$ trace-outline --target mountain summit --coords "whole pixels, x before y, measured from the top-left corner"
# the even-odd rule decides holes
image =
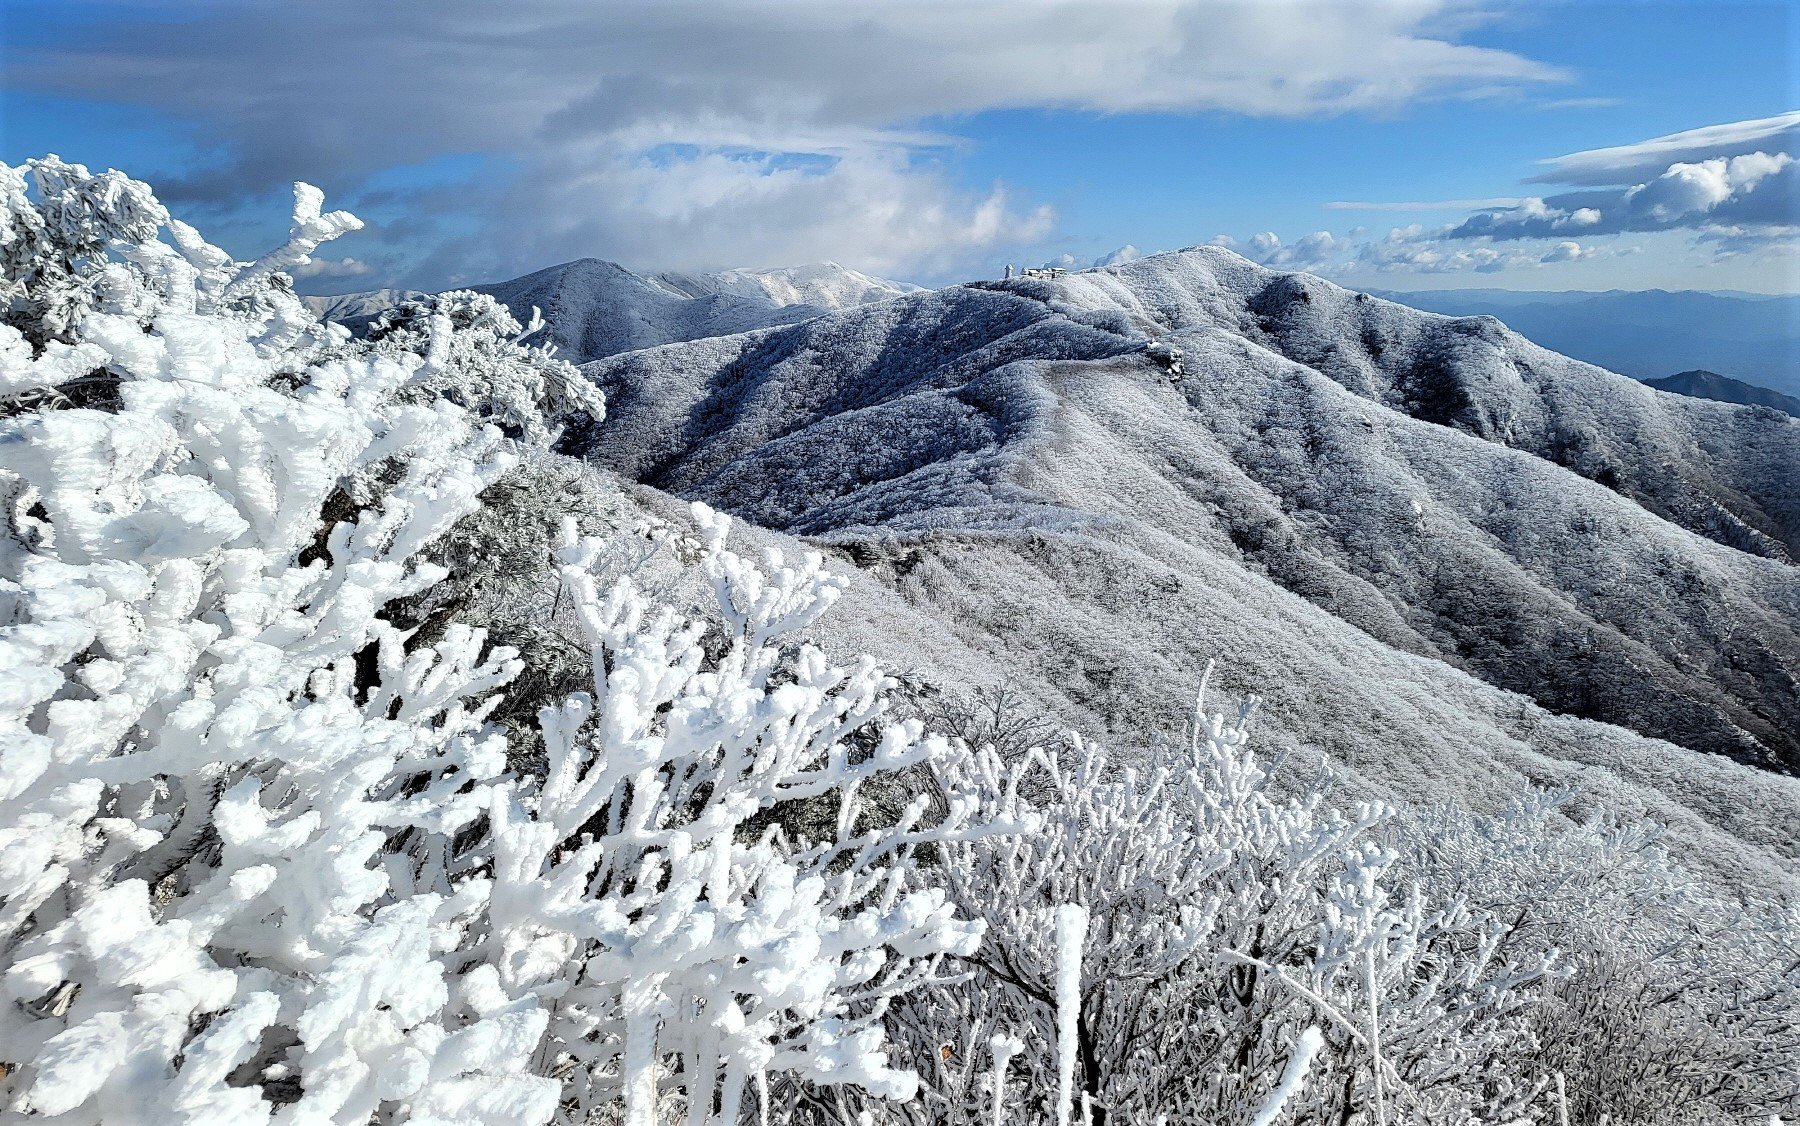
[[[1702,369],[1696,369],[1657,379],[1644,380],[1647,385],[1663,391],[1716,401],[1745,405],[1766,406],[1800,419],[1800,399],[1760,386]]]

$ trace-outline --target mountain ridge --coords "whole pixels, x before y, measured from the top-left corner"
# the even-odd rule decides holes
[[[902,582],[927,564],[946,590],[970,590],[974,556],[1000,551],[978,567],[1023,567],[1046,544],[1087,555],[1068,574],[1130,574],[1149,591],[1227,570],[1257,574],[1392,649],[1459,668],[1552,709],[1761,765],[1800,764],[1800,572],[1787,561],[1800,539],[1800,427],[1752,411],[1668,395],[1532,345],[1490,318],[1454,318],[1410,310],[1303,275],[1277,273],[1215,248],[1199,248],[1058,278],[975,283],[819,317],[798,325],[614,356],[584,369],[609,393],[609,425],[571,437],[572,449],[625,476],[837,548]],[[1156,618],[1151,593],[1115,612]],[[1122,668],[1134,658],[1106,650],[1090,659]],[[960,594],[953,615],[981,613]],[[1024,635],[1055,628],[1019,619]]]
[[[1672,370],[1707,369],[1792,396],[1800,395],[1800,295],[1753,295],[1691,290],[1631,290],[1547,292],[1495,290],[1376,291],[1377,295],[1417,308],[1452,315],[1495,315],[1523,335],[1555,351],[1637,378],[1657,377]]]

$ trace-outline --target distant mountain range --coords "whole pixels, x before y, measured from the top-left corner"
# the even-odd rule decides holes
[[[1522,335],[1546,347],[1618,372],[1647,380],[1683,370],[1702,369],[1800,397],[1800,297],[1690,291],[1535,292],[1483,289],[1444,291],[1375,292],[1420,309],[1460,316],[1493,314]]]
[[[1659,390],[1715,401],[1745,405],[1766,406],[1800,419],[1800,399],[1763,387],[1704,370],[1691,370],[1658,379],[1644,380],[1646,384]]]

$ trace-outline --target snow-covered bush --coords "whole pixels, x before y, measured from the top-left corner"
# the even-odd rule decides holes
[[[604,398],[572,364],[556,358],[549,343],[527,346],[524,342],[545,329],[541,314],[535,310],[531,325],[521,326],[511,312],[490,295],[469,291],[452,291],[405,303],[382,314],[370,327],[366,338],[378,353],[393,355],[419,354],[426,357],[426,369],[416,386],[418,394],[445,397],[473,411],[511,436],[541,442],[552,436],[550,420],[579,419],[587,426],[604,420]]]
[[[291,241],[254,263],[241,266],[164,213],[144,184],[49,159],[32,163],[36,201],[6,168],[9,306],[0,344],[10,416],[0,423],[0,480],[10,533],[0,544],[0,854],[4,1091],[12,1109],[76,1120],[262,1120],[277,1101],[296,1119],[357,1120],[463,1073],[488,1075],[496,1098],[543,1087],[492,1039],[501,1022],[450,1022],[439,944],[477,905],[411,861],[445,852],[482,814],[481,789],[504,765],[503,747],[484,726],[485,697],[518,663],[465,628],[416,649],[380,611],[440,577],[412,557],[472,507],[509,458],[455,406],[401,400],[420,358],[330,356],[344,339],[309,316],[277,272],[356,220],[320,211],[317,191],[299,186]],[[110,409],[61,409],[60,385],[102,377],[117,383]],[[353,484],[374,498],[327,524],[320,514]]]
[[[707,514],[708,556],[728,636],[708,655],[705,624],[655,610],[625,582],[603,595],[590,573],[604,545],[565,535],[561,577],[590,647],[592,688],[542,713],[547,777],[508,775],[506,739],[488,719],[520,658],[455,623],[421,635],[399,612],[445,575],[421,553],[475,507],[516,456],[493,427],[515,397],[431,389],[471,353],[530,368],[501,326],[465,348],[453,316],[434,313],[417,350],[360,347],[308,315],[280,271],[357,222],[300,185],[290,243],[244,266],[168,217],[144,184],[48,159],[0,172],[5,325],[0,325],[0,482],[9,533],[0,543],[0,1092],[9,1113],[69,1121],[586,1121],[620,1112],[642,1124],[675,1107],[691,1121],[731,1121],[738,1101],[772,1071],[904,1097],[911,1082],[882,1052],[884,1005],[979,937],[906,862],[914,847],[1007,824],[973,789],[910,807],[900,824],[863,823],[855,792],[871,776],[941,759],[948,778],[976,763],[910,724],[880,725],[888,681],[867,662],[842,670],[789,637],[830,604],[839,587],[814,557],[764,570],[724,549],[725,521]],[[828,839],[792,839],[779,828],[785,805],[831,795],[839,811]],[[104,400],[63,393],[85,379],[111,388]]]
[[[1555,948],[1568,971],[1533,1010],[1541,1072],[1562,1075],[1572,1121],[1727,1123],[1800,1113],[1795,1061],[1800,1061],[1800,915],[1791,907],[1723,899],[1669,860],[1655,825],[1624,820],[1598,808],[1570,818],[1580,795],[1565,790],[1532,792],[1491,818],[1441,804],[1395,821],[1393,842],[1406,874],[1435,895],[1466,897],[1508,923],[1501,945],[1512,957],[1529,958]]]
[[[1202,716],[1186,746],[1157,748],[1134,770],[1078,742],[1019,758],[1000,788],[1028,795],[1044,821],[1044,832],[956,845],[941,853],[944,878],[962,909],[988,922],[984,940],[957,987],[899,1000],[891,1023],[908,1061],[928,1079],[920,1101],[875,1109],[880,1120],[915,1123],[1050,1123],[1069,1112],[1095,1122],[1481,1123],[1539,1121],[1719,1124],[1793,1114],[1800,1105],[1791,1063],[1800,1056],[1800,952],[1793,909],[1722,901],[1669,861],[1657,844],[1659,829],[1599,812],[1571,820],[1576,794],[1532,791],[1495,818],[1444,805],[1402,812],[1362,806],[1346,817],[1327,810],[1316,785],[1281,801],[1247,747],[1247,717]],[[1071,903],[1086,908],[1073,1106],[1060,1102],[1058,913]],[[843,1099],[824,1112],[794,1102],[807,1121],[846,1121],[867,1108]]]
[[[1247,746],[1248,712],[1199,716],[1189,743],[1159,749],[1142,768],[1122,768],[1083,743],[1020,761],[1002,788],[1035,794],[1043,832],[955,843],[942,851],[942,875],[959,907],[988,923],[982,947],[966,961],[970,974],[947,1002],[917,995],[897,1006],[895,1026],[914,1062],[937,1082],[919,1103],[890,1112],[913,1121],[992,1122],[996,1074],[1007,1075],[1005,1123],[1057,1121],[1057,913],[1072,904],[1087,911],[1075,1039],[1077,1097],[1092,1122],[1217,1122],[1286,1121],[1499,1122],[1524,1113],[1536,1095],[1529,1005],[1556,965],[1547,953],[1512,962],[1500,955],[1500,923],[1456,900],[1433,903],[1395,877],[1395,857],[1373,835],[1390,811],[1363,805],[1347,816],[1326,810],[1318,793],[1279,801]]]
[[[953,785],[935,817],[924,797],[911,803],[897,824],[866,822],[857,791],[871,778],[933,760],[959,778],[976,762],[911,723],[889,724],[865,744],[853,739],[882,716],[889,681],[866,659],[845,670],[804,644],[783,660],[782,642],[828,608],[840,588],[814,554],[793,565],[771,551],[760,568],[723,547],[728,520],[695,506],[709,541],[706,561],[728,629],[724,653],[708,661],[701,647],[703,625],[646,605],[626,579],[602,597],[590,576],[603,543],[566,536],[562,576],[594,654],[594,690],[541,715],[549,772],[541,787],[507,787],[491,809],[494,887],[486,958],[508,996],[538,995],[553,1012],[548,1051],[557,1068],[571,1070],[572,1120],[621,1102],[628,1122],[649,1124],[676,1104],[690,1121],[733,1121],[759,1078],[773,1071],[819,1085],[850,1085],[890,1099],[911,1097],[915,1079],[884,1062],[882,1019],[889,999],[932,981],[942,954],[971,952],[980,926],[956,919],[942,889],[920,885],[909,856],[916,848],[1008,829],[1007,811],[972,785]],[[781,810],[830,795],[836,810],[834,830],[821,839],[797,839],[784,832]]]
[[[608,550],[598,563],[597,586],[607,590],[618,578],[631,577],[646,600],[698,609],[707,604],[692,595],[705,587],[691,575],[705,550],[688,521],[650,517],[608,474],[541,446],[529,445],[520,450],[518,463],[483,492],[481,506],[424,549],[424,557],[449,572],[441,582],[395,606],[398,619],[417,623],[418,637],[430,641],[457,621],[486,630],[491,644],[507,645],[529,656],[490,718],[506,730],[513,767],[542,777],[544,755],[536,718],[538,710],[585,688],[591,680],[589,649],[572,620],[558,573],[564,517],[574,517],[582,534],[606,537]]]

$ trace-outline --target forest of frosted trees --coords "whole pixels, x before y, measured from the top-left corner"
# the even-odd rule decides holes
[[[818,555],[738,554],[728,517],[696,504],[688,523],[620,530],[540,499],[547,479],[610,486],[549,448],[563,425],[607,426],[601,395],[489,296],[450,292],[396,309],[360,340],[308,313],[284,272],[359,222],[298,184],[289,242],[242,264],[169,215],[144,183],[47,158],[0,174],[0,793],[0,1117],[51,1122],[1214,1124],[1762,1123],[1800,1110],[1800,912],[1715,891],[1667,858],[1656,828],[1595,808],[1574,791],[1523,791],[1497,816],[1445,805],[1344,804],[1253,739],[1255,702],[1214,702],[1193,669],[1197,705],[1184,738],[1105,750],[982,688],[925,706],[871,660],[833,660],[812,637],[846,583]],[[661,541],[712,588],[712,607],[699,615],[634,580],[633,553]],[[472,549],[501,527],[507,560]]]

